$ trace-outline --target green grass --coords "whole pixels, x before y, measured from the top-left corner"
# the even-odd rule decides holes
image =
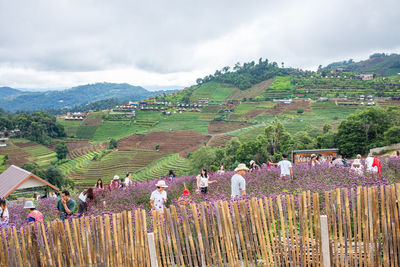
[[[84,139],[92,139],[98,127],[99,126],[79,126],[76,133],[77,138]]]
[[[203,134],[207,134],[208,122],[209,121],[199,120],[200,113],[194,112],[183,112],[182,114],[176,113],[178,114],[173,114],[169,116],[164,116],[157,125],[151,128],[152,133],[153,131],[169,132],[172,128],[173,131],[184,130],[189,130]]]
[[[235,136],[239,136],[244,134],[257,128],[263,128],[267,126],[267,124],[265,123],[262,123],[258,124],[243,128],[235,130],[225,133],[226,135]]]
[[[56,153],[48,148],[42,145],[36,144],[36,145],[22,148],[33,156],[27,159],[34,162],[41,166],[49,165],[52,161],[56,160]]]
[[[70,120],[58,119],[57,122],[64,126],[65,134],[66,132],[67,136],[76,136],[79,126],[81,126],[82,121],[74,121]]]
[[[124,137],[137,133],[147,133],[149,128],[149,127],[138,125],[130,121],[104,121],[96,130],[93,136],[92,141],[96,142],[104,142],[109,140],[109,138],[113,138],[117,140]]]
[[[142,181],[148,179],[150,180],[163,177],[168,175],[168,171],[172,169],[177,176],[185,175],[189,172],[190,166],[190,160],[181,157],[177,154],[172,154],[165,157],[155,161],[144,168],[137,171],[134,175],[135,179]]]
[[[197,88],[196,89],[193,93],[191,97],[191,101],[195,102],[200,98],[209,98],[210,103],[211,102],[221,102],[235,90],[235,88],[230,88],[224,87],[218,83],[216,82],[209,82],[204,84]]]
[[[240,104],[235,110],[233,114],[238,115],[242,115],[247,113],[255,109],[260,108],[262,109],[269,108],[273,107],[275,103],[271,101],[266,102],[254,103],[249,103],[245,102]]]

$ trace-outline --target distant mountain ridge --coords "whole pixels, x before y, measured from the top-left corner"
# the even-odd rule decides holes
[[[394,53],[390,54],[380,53],[375,53],[370,56],[369,59],[357,62],[355,62],[351,59],[347,61],[335,62],[328,65],[320,70],[334,70],[340,68],[354,72],[370,74],[374,73],[383,76],[392,76],[400,73],[400,55]]]
[[[118,84],[116,83],[95,83],[73,87],[69,89],[57,91],[33,92],[28,92],[6,87],[0,87],[0,107],[5,110],[13,112],[18,111],[32,111],[39,110],[69,108],[87,104],[92,102],[114,98],[121,101],[132,100],[141,100],[163,93],[170,93],[174,91],[149,91],[140,86],[135,86],[125,83]]]
[[[0,87],[0,98],[3,98],[8,97],[22,93],[23,91],[9,87]]]

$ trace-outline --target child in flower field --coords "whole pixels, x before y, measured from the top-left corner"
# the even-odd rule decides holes
[[[26,221],[28,224],[31,223],[43,222],[43,217],[42,213],[37,210],[35,204],[32,202],[34,201],[26,201],[24,205],[24,209],[25,209],[29,212],[30,212],[26,218]]]
[[[184,206],[190,203],[191,201],[190,195],[190,191],[189,190],[185,188],[181,197],[178,198],[178,205]]]
[[[160,180],[159,180],[156,185],[157,189],[152,192],[150,199],[150,204],[152,208],[161,212],[163,212],[164,207],[167,200],[167,193],[164,189],[168,187],[165,182],[166,181]]]

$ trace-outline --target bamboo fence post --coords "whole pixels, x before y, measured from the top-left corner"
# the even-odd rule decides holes
[[[329,241],[328,224],[327,215],[322,215],[320,216],[321,234],[321,250],[323,262],[323,266],[326,267],[330,267],[331,265],[330,252],[329,245]]]
[[[156,249],[154,236],[154,232],[148,234],[147,233],[150,258],[151,267],[158,267],[157,257],[156,253]]]

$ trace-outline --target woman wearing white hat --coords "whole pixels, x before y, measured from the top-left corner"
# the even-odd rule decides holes
[[[164,180],[159,180],[156,185],[157,189],[151,193],[150,202],[152,209],[154,209],[162,212],[165,206],[165,204],[167,200],[167,193],[164,189],[168,187],[165,182]]]
[[[37,210],[36,211],[35,203],[34,205],[33,201],[26,201],[24,207],[28,212],[30,212],[26,218],[26,220],[28,224],[31,223],[43,222],[43,217],[42,213]]]

